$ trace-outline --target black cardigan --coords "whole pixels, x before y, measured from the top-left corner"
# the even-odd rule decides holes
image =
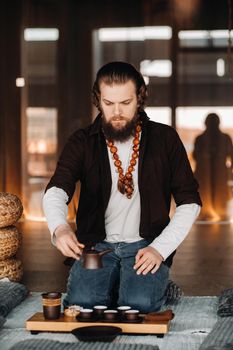
[[[138,181],[141,205],[141,213],[139,235],[150,242],[161,233],[170,221],[169,214],[172,194],[177,206],[184,204],[196,203],[201,205],[198,189],[198,185],[194,177],[183,145],[176,131],[169,126],[150,121],[145,113],[141,113],[140,117],[142,121],[142,131],[139,154]],[[104,218],[111,191],[111,174],[106,143],[101,127],[101,115],[98,115],[93,124],[84,129],[80,129],[72,134],[64,148],[58,162],[57,167],[46,189],[56,186],[64,190],[71,201],[77,180],[81,182],[81,190],[77,215],[77,234],[79,241],[85,244],[94,244],[105,239],[106,235]],[[170,267],[174,253],[167,258],[165,263]]]

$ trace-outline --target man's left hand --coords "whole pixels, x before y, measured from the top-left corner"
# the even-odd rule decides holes
[[[154,273],[158,270],[163,260],[163,258],[159,253],[157,250],[152,247],[148,246],[139,250],[137,254],[136,253],[134,269],[137,270],[137,274],[139,275],[141,274],[145,275],[150,272],[153,274]]]

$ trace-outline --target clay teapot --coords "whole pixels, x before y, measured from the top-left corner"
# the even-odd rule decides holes
[[[90,247],[92,248],[83,251],[82,258],[82,266],[87,269],[96,269],[101,268],[103,267],[102,263],[102,259],[101,259],[103,255],[113,251],[112,249],[108,249],[103,251],[96,251],[94,247]]]

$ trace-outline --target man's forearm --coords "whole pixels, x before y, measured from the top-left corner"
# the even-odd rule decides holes
[[[200,206],[195,203],[190,204],[185,204],[180,206],[176,208],[175,212],[170,222],[160,235],[154,239],[154,240],[150,245],[158,251],[165,260],[171,253],[177,249],[177,248],[182,242],[188,234],[194,222],[199,214],[200,210]]]
[[[48,189],[43,198],[43,210],[47,221],[48,227],[52,238],[55,231],[58,226],[67,224],[67,220],[68,208],[67,204],[66,204],[68,200],[68,196],[65,191],[61,189],[56,187],[51,187],[53,188]]]

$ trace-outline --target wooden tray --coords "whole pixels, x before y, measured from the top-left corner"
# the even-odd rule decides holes
[[[169,328],[170,321],[147,322],[144,320],[139,323],[127,323],[119,322],[109,323],[97,321],[95,322],[81,322],[77,321],[75,317],[68,317],[61,314],[60,318],[55,320],[46,320],[44,317],[42,312],[38,312],[26,321],[26,329],[32,333],[36,333],[41,331],[54,332],[69,332],[73,329],[86,326],[103,325],[107,325],[119,327],[121,328],[123,333],[151,334],[155,334],[160,335],[164,334],[168,332]]]

